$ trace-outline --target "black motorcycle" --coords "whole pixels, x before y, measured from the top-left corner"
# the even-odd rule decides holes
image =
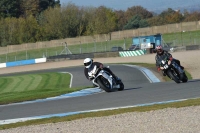
[[[173,60],[172,60],[170,65],[168,65],[168,61],[170,60],[165,59],[161,61],[160,66],[164,68],[163,70],[164,74],[166,74],[169,78],[173,80],[177,83],[181,83],[182,82],[184,83],[188,81],[188,79],[186,75],[184,70]]]

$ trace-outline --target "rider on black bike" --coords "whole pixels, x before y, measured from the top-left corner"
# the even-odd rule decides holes
[[[157,45],[156,47],[156,51],[157,53],[155,57],[157,70],[159,71],[164,69],[164,68],[160,66],[160,62],[166,58],[168,59],[168,65],[172,64],[171,63],[171,61],[175,61],[181,68],[182,69],[184,69],[184,67],[180,65],[180,61],[176,59],[173,58],[171,54],[164,50],[163,49],[161,45]],[[166,75],[163,71],[163,76],[167,76]]]

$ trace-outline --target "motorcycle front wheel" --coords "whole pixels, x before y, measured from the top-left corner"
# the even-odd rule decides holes
[[[189,80],[188,79],[186,75],[184,71],[181,81],[182,80],[183,83],[185,83]]]
[[[174,75],[171,70],[168,70],[167,73],[168,76],[177,83],[180,83],[180,81],[177,76]]]
[[[106,91],[107,92],[111,92],[112,91],[111,86],[108,80],[106,79],[102,76],[101,75],[98,79],[97,77],[97,83],[99,84],[100,88]]]
[[[121,82],[119,83],[120,87],[118,90],[119,91],[125,90],[124,89],[124,84]]]

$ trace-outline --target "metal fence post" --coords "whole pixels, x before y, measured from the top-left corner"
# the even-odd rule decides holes
[[[184,31],[181,31],[181,43],[183,47],[183,43],[182,32]]]
[[[47,58],[47,47],[45,43],[46,56]]]
[[[106,40],[105,52],[106,50],[107,52],[107,46],[108,40]]]
[[[96,40],[94,38],[94,52],[96,52]]]
[[[126,38],[124,36],[124,50],[126,50]]]
[[[81,41],[79,41],[80,43],[80,53],[82,53]]]
[[[7,52],[6,55],[6,63],[7,61],[8,56],[7,58]]]
[[[27,56],[27,43],[26,46],[26,61],[28,59]]]

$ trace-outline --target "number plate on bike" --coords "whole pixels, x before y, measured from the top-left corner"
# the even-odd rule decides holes
[[[164,67],[164,69],[167,69],[168,67],[167,63]]]

